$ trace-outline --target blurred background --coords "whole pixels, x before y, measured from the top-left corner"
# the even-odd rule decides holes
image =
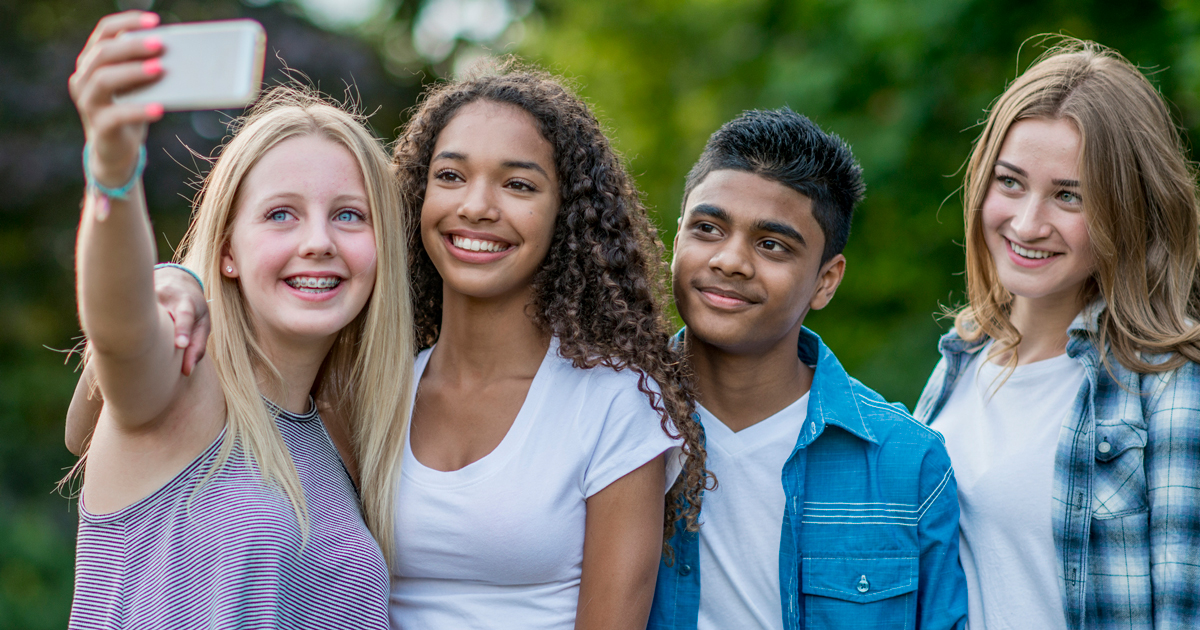
[[[960,172],[987,106],[1042,50],[1032,35],[1061,32],[1111,45],[1144,69],[1169,100],[1186,134],[1200,129],[1200,4],[1193,0],[1131,1],[1106,0],[923,0],[917,3],[888,0],[131,0],[0,0],[0,274],[9,279],[0,284],[0,628],[65,628],[71,602],[76,514],[72,503],[53,489],[74,459],[63,447],[63,417],[76,379],[75,362],[64,354],[79,338],[73,291],[73,247],[82,183],[80,156],[83,137],[65,85],[94,22],[107,13],[132,7],[159,11],[165,23],[252,16],[267,27],[269,81],[279,81],[283,64],[306,75],[325,92],[341,97],[350,85],[379,137],[391,141],[424,84],[453,75],[482,55],[514,53],[571,79],[594,107],[635,175],[668,246],[674,234],[683,178],[711,131],[745,109],[789,106],[849,141],[864,167],[868,190],[849,239],[847,277],[832,305],[808,320],[859,379],[911,408],[937,358],[936,339],[947,323],[934,314],[963,300]],[[194,184],[206,165],[188,151],[210,156],[223,139],[231,112],[172,113],[151,128],[146,183],[163,260],[184,233]]]

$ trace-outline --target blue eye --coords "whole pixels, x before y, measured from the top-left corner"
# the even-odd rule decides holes
[[[344,222],[350,222],[362,219],[362,214],[355,210],[343,209],[335,215],[334,220]]]
[[[1060,199],[1066,203],[1075,204],[1080,202],[1081,200],[1080,196],[1076,193],[1071,191],[1062,191],[1059,195]]]
[[[283,209],[277,209],[268,213],[266,217],[268,221],[279,222],[286,221],[290,216],[290,212]]]

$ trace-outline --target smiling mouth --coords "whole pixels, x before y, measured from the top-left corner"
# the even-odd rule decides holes
[[[468,238],[456,235],[451,235],[452,244],[457,248],[469,251],[493,253],[504,251],[512,247],[505,243],[479,239]]]
[[[1045,259],[1060,254],[1056,252],[1024,248],[1009,240],[1005,239],[1013,252],[1025,259],[1038,260]]]
[[[699,291],[707,297],[712,302],[719,305],[732,307],[736,306],[751,305],[753,302],[747,298],[735,293],[712,288],[699,288]]]
[[[338,286],[342,282],[341,278],[333,276],[322,276],[318,277],[304,276],[295,276],[284,280],[291,287],[306,293],[321,293],[330,291]]]

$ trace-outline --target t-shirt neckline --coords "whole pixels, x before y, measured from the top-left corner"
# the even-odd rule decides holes
[[[512,424],[498,445],[489,453],[457,470],[442,471],[424,465],[414,455],[411,448],[411,429],[405,437],[404,463],[401,468],[402,475],[423,485],[447,488],[464,486],[486,479],[504,466],[518,450],[528,433],[533,418],[538,416],[545,397],[544,391],[551,361],[557,355],[558,341],[552,337],[550,345],[537,370],[525,398]],[[415,396],[435,345],[418,355],[414,368],[414,383],[413,392]]]

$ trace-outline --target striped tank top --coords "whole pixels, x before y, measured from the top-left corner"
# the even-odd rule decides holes
[[[305,415],[294,415],[269,404],[294,462],[305,493],[310,523],[308,540],[304,542],[291,504],[279,489],[264,485],[253,461],[236,444],[226,463],[194,495],[193,491],[215,462],[223,435],[167,484],[147,497],[114,513],[91,515],[80,500],[74,600],[69,627],[82,629],[235,628],[388,628],[389,573],[378,546],[363,522],[355,489],[314,407]]]

